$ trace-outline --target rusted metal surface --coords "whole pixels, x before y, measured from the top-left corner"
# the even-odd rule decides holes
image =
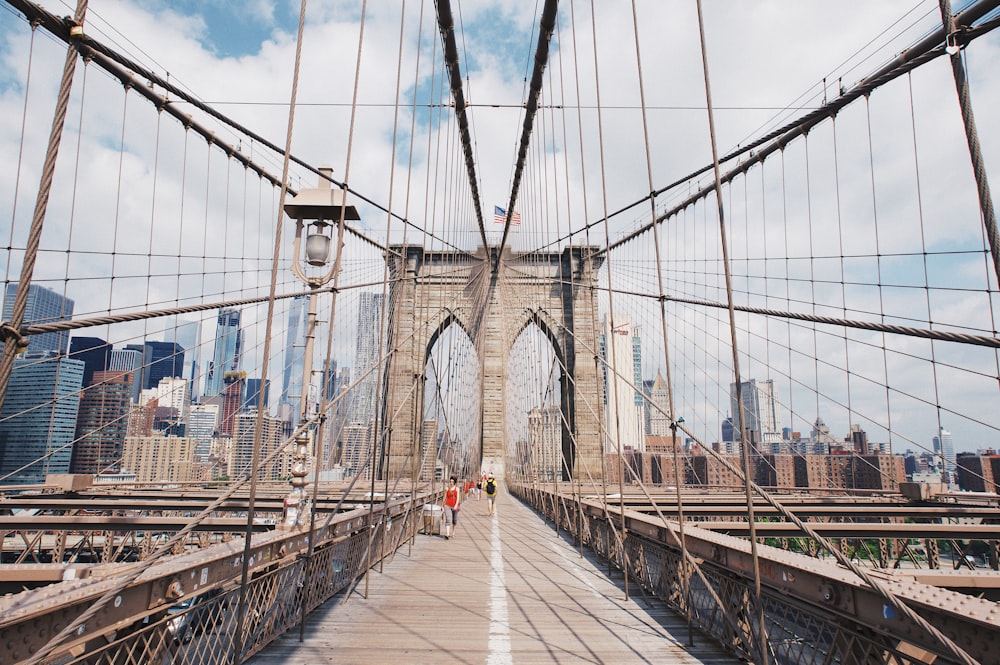
[[[758,652],[753,595],[753,567],[748,540],[691,526],[685,529],[687,549],[697,562],[701,574],[690,577],[691,597],[685,599],[680,554],[667,526],[659,518],[626,510],[626,539],[623,543],[610,525],[618,523],[617,501],[605,505],[593,500],[577,504],[570,495],[562,497],[560,515],[552,515],[553,501],[544,490],[521,488],[521,496],[628,574],[645,589],[692,618],[697,625],[748,658]],[[758,544],[769,649],[776,663],[864,662],[868,663],[933,662],[937,665],[956,662],[948,650],[931,639],[921,627],[898,615],[882,596],[849,571],[828,560]],[[991,600],[951,590],[946,586],[987,591],[997,588],[1000,572],[891,570],[872,571],[895,595],[980,662],[993,662],[1000,649],[1000,605]],[[914,654],[929,654],[925,660],[912,660]]]
[[[922,523],[852,523],[838,522],[811,523],[810,527],[823,536],[839,538],[930,538],[942,540],[958,538],[964,539],[993,540],[1000,539],[1000,524],[944,524]],[[797,526],[791,523],[771,522],[759,522],[756,527],[757,536],[772,538],[792,537],[803,534]],[[691,526],[711,531],[744,537],[749,536],[749,527],[747,522],[711,522],[690,522]]]
[[[178,531],[191,521],[183,516],[169,517],[94,516],[92,515],[62,516],[32,515],[21,515],[14,516],[0,516],[0,532],[19,531],[47,532],[68,531],[105,531],[114,532],[151,531]],[[244,532],[246,527],[246,520],[237,518],[206,518],[194,529],[198,531],[221,532]],[[254,525],[255,530],[263,531],[274,526],[262,523]]]
[[[314,556],[304,557],[309,550],[307,531],[257,533],[253,538],[249,561],[253,578],[247,590],[250,608],[242,623],[232,616],[236,603],[230,602],[240,576],[243,553],[242,538],[178,556],[167,557],[150,566],[56,652],[59,662],[113,662],[152,663],[166,657],[171,662],[228,662],[233,630],[244,630],[245,658],[296,622],[304,607],[307,612],[361,574],[369,545],[377,562],[383,538],[387,539],[385,552],[392,552],[417,531],[410,498],[394,499],[374,511],[363,507],[335,516],[329,525],[317,531]],[[133,563],[86,566],[64,566],[58,583],[0,598],[0,652],[4,653],[4,662],[17,663],[29,657],[105,592],[112,588]],[[211,601],[202,610],[216,613],[220,626],[197,658],[185,655],[192,647],[173,638],[177,615],[196,611],[190,608],[178,608],[189,598],[206,598],[211,593]],[[418,506],[428,499],[426,495],[414,499]],[[17,574],[28,575],[30,570],[21,568]]]

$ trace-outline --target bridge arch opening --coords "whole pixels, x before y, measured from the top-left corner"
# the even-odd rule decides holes
[[[512,343],[508,354],[505,376],[506,467],[508,475],[521,482],[553,482],[571,477],[575,453],[570,431],[571,416],[567,413],[566,387],[567,375],[563,352],[553,331],[539,315],[532,315],[524,324]]]
[[[478,475],[482,448],[482,378],[480,358],[465,328],[454,315],[449,315],[429,338],[425,351],[424,392],[421,433],[421,467],[426,474],[433,473],[436,477],[445,478],[453,474],[461,478],[470,479]]]

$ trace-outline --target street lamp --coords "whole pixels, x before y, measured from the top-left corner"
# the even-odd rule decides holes
[[[292,273],[310,288],[308,316],[303,357],[303,375],[300,414],[300,422],[306,421],[309,415],[308,394],[311,383],[313,350],[317,312],[316,291],[331,280],[340,269],[340,262],[344,220],[360,220],[356,207],[347,205],[344,189],[331,189],[331,167],[321,167],[318,188],[302,189],[284,205],[284,213],[297,221],[293,248]],[[292,489],[284,501],[281,528],[293,528],[301,525],[309,512],[307,489],[309,432],[304,431],[295,437],[295,450],[291,473]],[[329,262],[331,248],[333,244],[332,230],[335,226],[337,230],[336,258],[328,272],[310,275],[303,266],[303,261],[314,268],[324,268]],[[306,239],[303,248],[302,237],[306,230]]]
[[[330,178],[333,170],[329,167],[320,167],[319,186],[315,188],[302,190],[284,205],[284,211],[290,217],[296,220],[296,231],[294,240],[292,272],[301,280],[313,289],[328,283],[340,265],[335,261],[329,272],[318,276],[307,275],[302,266],[302,260],[312,267],[323,267],[328,263],[333,239],[326,231],[340,225],[342,220],[361,220],[356,207],[346,204],[345,193],[342,189],[332,189]],[[308,229],[303,255],[302,251],[302,236],[305,229]]]

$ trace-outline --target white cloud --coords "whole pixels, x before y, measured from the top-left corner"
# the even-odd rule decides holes
[[[843,113],[834,125],[828,122],[737,182],[725,195],[732,247],[743,271],[755,275],[751,261],[767,259],[769,281],[742,280],[756,289],[768,288],[772,307],[796,309],[815,297],[818,311],[859,317],[882,308],[888,315],[926,320],[917,290],[886,289],[880,304],[871,289],[839,287],[845,270],[869,283],[877,267],[883,284],[911,284],[923,247],[967,250],[981,243],[981,226],[948,68],[941,60],[912,75],[915,131],[910,123],[910,79],[894,82]],[[71,245],[73,270],[92,271],[101,287],[73,294],[80,312],[171,302],[179,290],[177,277],[143,279],[151,264],[166,273],[181,249],[185,288],[202,273],[207,300],[260,291],[267,284],[278,193],[141,99],[92,67],[87,73],[79,170],[75,166],[82,75],[77,76],[43,247],[54,257]],[[431,3],[425,3],[420,68],[417,72],[417,2],[406,3],[403,57],[399,58],[400,3],[369,3],[357,90],[359,106],[351,128],[360,14],[358,2],[310,2],[291,151],[311,165],[328,164],[362,194],[402,215],[406,199],[413,222],[472,247],[478,240],[454,126],[439,133],[437,112],[420,105],[412,137],[410,110],[399,111],[395,155],[391,155],[397,65],[402,62],[400,102],[408,107],[416,85],[425,105],[433,77],[436,101],[451,97],[441,90],[440,45]],[[519,203],[526,220],[510,241],[525,250],[646,196],[650,189],[630,3],[596,3],[601,122],[599,127],[590,4],[563,2]],[[892,41],[871,39],[913,8],[911,0],[876,3],[861,13],[847,2],[705,2],[706,33],[719,148],[723,153],[802,111],[780,111],[788,104],[811,108],[876,68],[936,23],[936,2],[923,3],[895,28],[913,24]],[[248,2],[231,24],[221,20],[218,2],[192,14],[167,2],[105,2],[93,5],[86,29],[280,146],[284,144],[294,56],[297,3]],[[486,225],[493,243],[499,238],[490,218],[493,204],[506,206],[522,123],[529,48],[537,19],[521,1],[453,3],[468,99]],[[694,4],[651,0],[637,3],[653,188],[660,187],[711,162]],[[0,153],[11,167],[0,173],[0,198],[17,247],[26,235],[64,49],[37,36],[23,157],[19,162],[28,31],[8,20],[0,59]],[[697,286],[694,271],[716,262],[710,200],[662,232],[678,292],[718,300],[722,277]],[[987,36],[970,47],[967,59],[988,167],[1000,161],[1000,136],[990,121],[1000,106],[998,39]],[[706,394],[728,389],[726,353],[717,346],[729,336],[713,316],[690,334],[706,335],[719,364],[704,384],[691,386],[690,408],[704,411],[705,437],[717,436],[718,405],[706,405]],[[624,247],[613,257],[615,286],[654,289],[647,240]],[[965,294],[931,312],[935,326],[971,320],[988,331],[996,305]],[[281,158],[179,103],[230,143],[281,175]],[[348,278],[360,283],[382,278],[377,254],[352,239],[347,247],[357,262]],[[963,274],[963,286],[982,284],[983,274],[969,258],[936,264],[942,281]],[[649,219],[645,202],[609,223],[612,239]],[[746,351],[761,364],[772,329],[754,320]],[[363,226],[377,239],[386,236],[386,214],[362,203]],[[660,328],[657,310],[637,299],[633,316],[651,331]],[[916,406],[897,418],[918,423],[913,439],[928,441],[932,433]],[[996,412],[996,391],[967,401],[977,413]],[[657,202],[675,202],[709,180],[704,176]],[[295,186],[313,186],[315,176],[294,165],[290,177]],[[39,269],[55,283],[65,275],[61,258]],[[851,367],[871,362],[871,349],[851,347]],[[988,443],[968,435],[952,422],[958,447]],[[212,36],[224,31],[240,48],[215,49]],[[913,366],[901,367],[889,381],[912,382]],[[21,256],[8,253],[5,274],[16,275]],[[847,419],[820,412],[830,425],[846,431]],[[115,260],[86,253],[115,246]],[[811,334],[791,333],[811,353]],[[253,330],[251,348],[260,349],[263,328]],[[875,422],[886,409],[875,400],[870,415]],[[831,282],[813,288],[804,280],[821,276]],[[817,415],[795,400],[807,423]],[[403,236],[398,222],[390,222],[394,242]],[[592,242],[603,242],[604,227],[593,229]],[[871,260],[876,232],[882,259]],[[338,359],[353,363],[349,342]],[[649,353],[663,356],[650,333]],[[575,45],[568,15],[575,11]],[[353,326],[346,309],[339,325]],[[17,215],[11,211],[17,177]]]

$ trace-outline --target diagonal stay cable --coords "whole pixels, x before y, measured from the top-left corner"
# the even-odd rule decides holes
[[[836,114],[844,107],[884,84],[915,69],[945,53],[946,30],[939,28],[918,43],[905,50],[883,67],[821,106],[720,157],[720,164],[729,162],[743,155],[748,155],[737,167],[721,176],[724,183],[775,151],[780,150],[790,141],[826,119]],[[1000,6],[1000,0],[979,0],[954,16],[955,26],[962,32],[961,38],[963,45],[1000,27],[1000,22],[993,19],[976,26],[976,22]],[[713,169],[712,164],[707,164],[609,213],[608,218],[614,218]],[[711,185],[707,189],[693,194],[669,211],[598,252],[603,253],[647,230],[651,224],[664,220],[677,211],[702,198],[713,189]],[[559,244],[604,222],[604,218],[599,218],[544,245],[540,249]]]
[[[448,69],[451,89],[455,105],[455,113],[460,132],[471,193],[483,246],[488,247],[486,236],[474,159],[462,83],[454,32],[454,23],[449,0],[435,0],[446,65]]]
[[[505,247],[511,225],[512,216],[533,128],[534,119],[542,86],[542,78],[548,59],[550,42],[554,30],[558,0],[546,0],[539,23],[539,34],[525,115],[513,182],[506,213],[502,238],[493,265],[494,273],[499,267],[499,259]]]
[[[153,85],[157,86],[265,147],[280,155],[284,152],[282,148],[191,95],[160,76],[88,35],[70,36],[68,23],[28,0],[4,0],[10,5],[26,16],[30,22],[37,22],[54,36],[66,42],[72,41],[96,63],[121,81],[121,71],[108,65],[115,63],[135,73],[135,78],[149,81],[149,87],[140,84],[138,80],[131,80],[128,84],[162,108],[188,125],[193,120],[171,107],[177,100],[157,100],[150,96]],[[344,188],[359,199],[386,213],[421,232],[426,233],[423,229],[406,218],[402,217],[343,183],[324,175],[315,167],[293,155],[289,155],[292,162],[319,177],[323,177],[339,188]],[[271,182],[276,180],[274,176],[263,172],[263,168],[252,164],[247,160],[239,159],[249,168]],[[347,230],[360,238],[381,248],[377,242],[367,237],[360,231],[348,225]],[[211,142],[219,146],[234,158],[238,158],[238,154],[216,137]],[[436,239],[462,253],[467,252],[440,238]]]

